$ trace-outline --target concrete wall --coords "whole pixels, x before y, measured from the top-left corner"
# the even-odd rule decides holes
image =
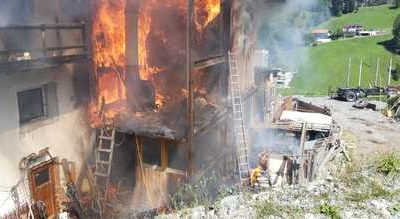
[[[0,188],[8,188],[17,183],[21,176],[18,166],[20,159],[32,153],[37,153],[41,149],[49,146],[51,154],[60,158],[65,158],[71,161],[77,162],[77,167],[79,167],[91,146],[89,142],[90,136],[90,130],[86,120],[86,108],[84,104],[76,104],[83,99],[78,97],[86,93],[81,93],[76,81],[78,74],[85,74],[84,70],[74,65],[65,65],[53,68],[22,72],[10,72],[7,74],[0,75],[0,172],[2,175],[0,182]],[[17,97],[17,92],[28,89],[39,87],[50,82],[56,83],[57,91],[58,116],[51,118],[20,125],[18,104]],[[10,194],[0,192],[0,201],[2,202]],[[0,216],[6,209],[4,207],[0,209]]]

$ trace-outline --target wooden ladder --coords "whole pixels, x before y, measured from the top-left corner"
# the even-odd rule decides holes
[[[116,131],[114,126],[105,126],[100,128],[97,141],[98,143],[95,150],[95,162],[94,181],[96,188],[97,194],[97,198],[101,201],[106,201],[110,178],[112,160],[113,158],[113,154],[115,143],[115,133]]]
[[[242,95],[240,81],[240,76],[238,72],[238,63],[236,54],[229,53],[228,56],[230,76],[231,93],[232,109],[233,111],[234,129],[235,140],[237,153],[237,158],[240,180],[242,184],[248,184],[250,176],[249,175],[248,152],[246,142],[246,137],[244,121],[243,105],[242,100]]]

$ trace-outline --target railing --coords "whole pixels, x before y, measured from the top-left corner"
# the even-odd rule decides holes
[[[0,69],[11,66],[12,67],[23,66],[27,67],[27,63],[31,65],[35,62],[47,63],[70,62],[87,56],[86,35],[86,23],[77,23],[75,24],[60,24],[24,25],[16,25],[0,27]]]

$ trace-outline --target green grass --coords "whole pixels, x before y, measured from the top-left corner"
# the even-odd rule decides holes
[[[278,205],[268,200],[262,200],[264,201],[259,201],[255,203],[255,205],[251,206],[255,209],[256,213],[256,218],[267,218],[270,216],[275,216],[287,218],[301,218],[301,215],[304,214],[304,210],[295,206],[287,205]]]
[[[354,13],[345,14],[340,17],[334,18],[329,21],[319,25],[322,28],[327,28],[331,30],[335,30],[342,27],[347,24],[361,24],[364,28],[369,29],[388,29],[392,28],[392,24],[396,16],[400,13],[400,9],[390,9],[390,5],[384,5],[380,6],[370,7],[364,8],[360,8],[358,12]]]
[[[378,81],[378,85],[385,86],[388,80],[388,70],[390,57],[394,57],[393,66],[400,61],[400,57],[395,55],[385,48],[388,43],[393,38],[391,34],[383,35],[383,36],[340,40],[307,49],[307,58],[299,57],[305,61],[298,68],[298,73],[294,78],[291,84],[291,88],[279,90],[282,95],[291,95],[293,94],[315,96],[327,95],[329,87],[335,88],[346,85],[349,58],[353,59],[350,72],[350,86],[358,86],[358,80],[360,61],[364,60],[361,86],[366,87],[374,83],[376,69],[377,59],[380,58],[380,63],[379,67],[381,77]],[[362,8],[356,13],[347,14],[337,18],[333,18],[329,21],[320,25],[320,27],[337,28],[349,23],[358,23],[363,25],[367,28],[387,29],[392,27],[395,17],[400,13],[400,9],[389,9],[389,5],[383,5],[374,7]],[[397,84],[399,83],[392,80],[392,84]]]
[[[379,65],[382,86],[387,85],[388,75],[388,70],[390,57],[394,57],[394,63],[398,60],[398,56],[392,54],[388,51],[380,43],[391,40],[392,36],[388,35],[384,36],[369,38],[363,38],[339,41],[336,41],[308,49],[309,59],[299,68],[299,72],[294,78],[291,85],[292,89],[283,92],[306,94],[315,94],[326,95],[329,87],[335,88],[335,87],[346,85],[349,59],[350,57],[352,60],[350,75],[350,86],[358,86],[358,79],[360,62],[363,57],[362,86],[367,86],[375,81],[375,77],[377,58],[380,58],[380,67]]]

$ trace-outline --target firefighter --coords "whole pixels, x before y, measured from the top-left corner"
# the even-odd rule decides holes
[[[269,166],[269,155],[267,152],[263,152],[258,155],[259,162],[258,166],[256,168],[252,170],[250,179],[251,183],[252,186],[259,187],[267,187],[272,185],[270,176],[268,168]]]

